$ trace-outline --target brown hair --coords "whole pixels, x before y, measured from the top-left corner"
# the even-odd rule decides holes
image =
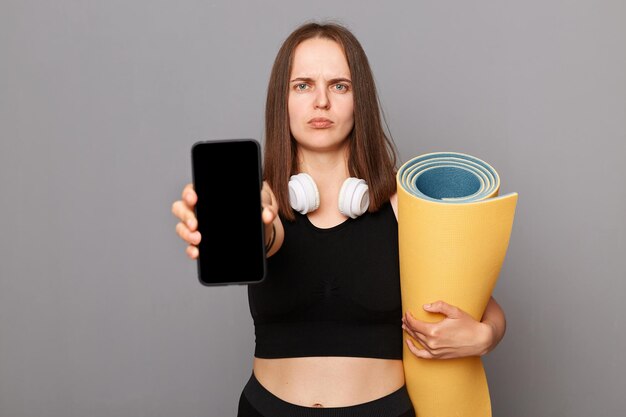
[[[271,73],[267,93],[265,117],[264,176],[272,189],[278,201],[280,214],[284,218],[292,221],[295,217],[289,203],[288,187],[289,177],[298,172],[296,149],[296,143],[290,132],[288,108],[289,79],[291,72],[294,51],[301,42],[313,38],[325,38],[337,42],[344,50],[352,79],[354,99],[354,125],[349,138],[348,168],[350,175],[364,179],[368,184],[370,195],[369,211],[375,212],[389,199],[396,189],[395,171],[396,173],[397,153],[393,141],[384,132],[376,87],[366,54],[356,37],[344,26],[334,23],[313,23],[301,25],[287,37],[276,56]]]

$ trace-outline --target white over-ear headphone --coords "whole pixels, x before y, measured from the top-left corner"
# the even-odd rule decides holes
[[[367,183],[362,179],[351,177],[345,180],[340,190],[338,199],[339,211],[348,217],[355,218],[361,215],[367,211],[369,204],[369,195]],[[291,175],[289,183],[289,196],[291,207],[295,210],[303,214],[316,210],[319,206],[320,201],[319,192],[313,179],[308,173],[301,173],[296,175]]]

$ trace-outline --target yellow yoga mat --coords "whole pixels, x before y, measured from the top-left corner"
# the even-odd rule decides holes
[[[425,312],[422,305],[440,300],[459,307],[476,319],[480,320],[497,281],[508,247],[518,195],[514,193],[498,196],[500,185],[499,175],[489,164],[471,155],[452,152],[438,152],[421,155],[405,162],[397,172],[399,245],[402,304],[404,315],[407,310],[417,319],[429,322],[441,321],[443,315]],[[412,354],[405,343],[403,359],[407,388],[418,417],[491,417],[491,405],[487,380],[480,356],[455,359],[421,359]],[[422,347],[417,341],[413,340],[418,348]],[[411,337],[404,333],[404,338]]]

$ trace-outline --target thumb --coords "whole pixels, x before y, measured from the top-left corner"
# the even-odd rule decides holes
[[[276,218],[276,214],[272,209],[270,206],[265,206],[263,209],[262,214],[262,218],[263,222],[267,225],[272,224],[275,218]]]
[[[422,307],[427,311],[433,313],[439,313],[444,315],[450,318],[458,318],[461,316],[461,312],[458,308],[443,301],[440,300],[430,304],[426,304]]]

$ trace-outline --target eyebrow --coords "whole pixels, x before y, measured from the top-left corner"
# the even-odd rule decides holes
[[[309,77],[299,77],[294,79],[290,80],[290,82],[303,82],[314,83],[315,80]],[[334,78],[327,81],[331,84],[334,84],[340,82],[346,82],[351,84],[352,83],[350,79],[346,78],[340,78]]]

